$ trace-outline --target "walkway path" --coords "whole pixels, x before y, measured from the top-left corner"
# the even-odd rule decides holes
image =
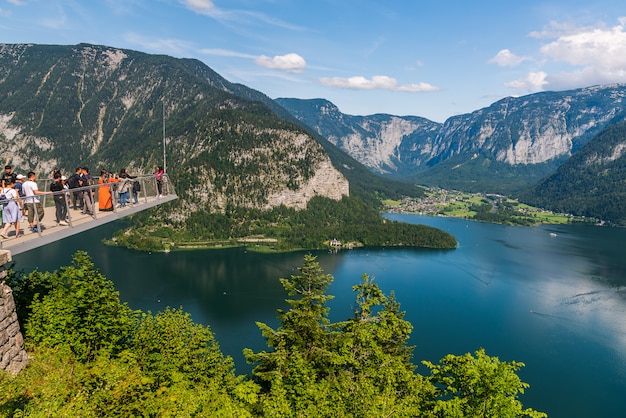
[[[27,216],[23,217],[21,224],[21,236],[16,238],[13,226],[9,231],[9,235],[7,239],[0,238],[0,249],[10,251],[13,256],[47,244],[119,219],[179,198],[169,183],[166,188],[168,194],[156,195],[156,187],[150,187],[149,179],[145,179],[143,190],[139,197],[137,204],[130,203],[125,207],[116,207],[114,211],[96,211],[95,216],[84,214],[79,210],[68,209],[69,226],[60,226],[55,223],[55,208],[53,204],[49,206],[52,202],[51,196],[47,197],[48,204],[45,208],[45,214],[41,223],[41,232],[31,232],[28,227]],[[97,198],[94,205],[97,209]]]

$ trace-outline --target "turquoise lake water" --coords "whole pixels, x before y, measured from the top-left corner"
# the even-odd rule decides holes
[[[519,373],[531,386],[521,398],[525,406],[546,412],[552,417],[623,417],[626,406],[626,229],[574,226],[512,227],[445,218],[410,215],[386,215],[391,219],[430,225],[449,231],[458,239],[459,248],[447,251],[394,248],[375,248],[316,253],[323,268],[336,278],[329,291],[336,297],[330,302],[332,320],[341,320],[351,315],[354,298],[351,288],[366,273],[374,277],[384,291],[394,291],[414,329],[411,341],[416,364],[423,360],[436,361],[448,353],[463,354],[484,347],[488,354],[507,361],[516,360],[527,364]],[[150,254],[103,246],[100,241],[121,225],[111,224],[15,257],[17,270],[53,270],[70,262],[72,253],[80,248],[88,251],[97,267],[114,282],[122,297],[131,307],[155,312],[167,306],[182,307],[198,322],[210,325],[223,351],[235,358],[238,373],[249,372],[240,350],[247,346],[257,350],[265,347],[255,320],[276,326],[275,309],[285,306],[285,294],[277,278],[296,274],[305,253],[259,254],[241,249],[211,250]],[[417,370],[426,373],[422,365]]]

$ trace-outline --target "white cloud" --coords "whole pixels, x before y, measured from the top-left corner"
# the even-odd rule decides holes
[[[559,90],[577,88],[593,85],[615,83],[626,83],[626,17],[620,17],[617,25],[610,27],[601,23],[593,27],[574,27],[573,25],[554,22],[540,32],[530,33],[531,37],[549,40],[539,48],[541,69],[530,73],[526,77],[506,83],[507,87],[532,91],[539,91],[548,85],[552,89]],[[507,54],[502,54],[504,63]]]
[[[536,72],[530,72],[525,78],[505,83],[505,86],[516,89],[522,89],[531,92],[535,92],[543,90],[544,86],[548,84],[547,78],[548,74],[542,71]]]
[[[299,73],[303,72],[306,66],[306,61],[299,54],[292,53],[280,56],[275,56],[272,58],[262,55],[255,60],[256,64],[263,67],[285,71],[293,73]]]
[[[439,88],[430,84],[422,82],[417,84],[411,84],[399,85],[396,79],[388,76],[380,75],[376,75],[370,79],[360,76],[355,76],[347,78],[336,77],[330,78],[320,78],[319,82],[323,85],[330,87],[351,89],[358,90],[388,90],[392,91],[417,92],[438,91]]]
[[[529,34],[530,38],[543,39],[551,39],[555,38],[580,31],[581,29],[569,23],[565,23],[561,22],[551,21],[549,25],[545,27],[540,31],[534,31]]]
[[[230,57],[254,59],[258,57],[255,55],[242,53],[235,51],[228,50],[222,49],[209,48],[199,49],[200,54],[208,55]]]
[[[626,33],[625,28],[626,18],[618,18],[619,24],[612,27],[584,28],[560,36],[551,42],[544,45],[539,50],[547,61],[571,66],[572,68],[550,76],[550,84],[558,88],[571,88],[589,85],[622,82],[626,82]]]
[[[156,39],[149,37],[145,37],[135,33],[129,33],[125,35],[125,39],[129,42],[140,46],[142,49],[179,56],[183,56],[188,55],[188,53],[192,48],[190,44],[186,41],[177,39]]]
[[[18,6],[22,6],[27,4],[24,1],[20,0],[7,0],[8,3]]]
[[[529,57],[518,56],[513,53],[508,49],[503,49],[498,52],[494,57],[489,60],[489,63],[494,63],[502,67],[513,67],[518,65],[525,61],[530,60]]]
[[[211,0],[181,0],[181,3],[196,13],[203,14],[211,16],[218,12],[218,10],[214,4]]]
[[[559,37],[554,41],[541,47],[540,52],[548,58],[554,61],[566,62],[573,65],[590,65],[601,68],[604,68],[609,71],[626,67],[626,33],[623,25],[619,25],[612,28],[606,29],[593,29]]]
[[[251,24],[255,24],[261,23],[279,27],[291,30],[301,31],[303,28],[280,20],[262,13],[249,10],[242,10],[226,9],[217,7],[212,0],[179,0],[180,3],[195,13],[205,15],[225,23],[234,23],[246,26]]]

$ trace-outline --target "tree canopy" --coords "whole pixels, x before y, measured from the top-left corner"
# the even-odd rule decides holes
[[[367,273],[355,287],[354,316],[338,322],[330,321],[327,303],[332,297],[327,291],[334,278],[322,270],[314,256],[306,255],[298,274],[280,280],[287,294],[288,309],[278,311],[279,326],[275,329],[263,323],[258,324],[267,343],[267,349],[256,352],[244,349],[247,360],[255,366],[251,376],[236,375],[232,359],[223,355],[209,326],[194,323],[189,315],[180,309],[167,308],[158,313],[134,311],[121,301],[111,282],[96,269],[86,253],[76,252],[72,265],[50,273],[11,274],[8,280],[14,286],[19,309],[30,314],[24,325],[31,362],[17,377],[0,372],[0,416],[46,416],[62,411],[67,416],[113,416],[336,417],[420,416],[425,417],[542,417],[546,414],[523,408],[518,398],[528,386],[516,374],[523,363],[501,361],[480,349],[473,355],[448,355],[437,365],[425,361],[431,375],[421,375],[412,361],[413,349],[408,343],[412,329],[393,293],[386,295]]]

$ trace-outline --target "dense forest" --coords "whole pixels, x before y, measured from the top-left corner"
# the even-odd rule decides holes
[[[126,247],[146,251],[162,251],[200,242],[224,245],[238,245],[240,238],[255,237],[272,240],[264,244],[264,249],[272,251],[288,251],[300,249],[319,249],[328,248],[328,241],[334,239],[360,246],[406,246],[451,249],[456,247],[456,239],[447,232],[432,227],[390,221],[383,218],[375,207],[359,198],[345,197],[340,201],[319,197],[312,198],[305,210],[297,210],[281,206],[267,211],[237,207],[228,208],[226,213],[194,212],[183,222],[164,222],[164,218],[147,214],[139,215],[134,228],[116,233],[113,242]]]
[[[557,212],[564,212],[586,217],[599,218],[610,223],[622,226],[626,224],[626,157],[624,153],[626,137],[626,122],[621,122],[605,129],[584,146],[566,162],[558,168],[556,172],[525,192],[519,194],[519,199],[534,205],[544,207]]]
[[[326,302],[333,297],[326,293],[333,276],[323,273],[314,256],[306,255],[297,275],[281,279],[290,309],[277,311],[279,324],[277,329],[258,323],[268,347],[260,352],[244,349],[247,360],[255,366],[251,375],[237,375],[231,358],[222,354],[209,326],[195,324],[183,310],[169,308],[157,313],[134,311],[121,301],[111,282],[98,271],[86,252],[76,252],[71,265],[52,272],[35,271],[27,275],[12,271],[7,280],[13,290],[31,358],[29,365],[16,377],[0,371],[0,416],[49,416],[61,412],[66,416],[138,416],[337,417],[421,416],[426,417],[544,417],[545,413],[523,408],[519,397],[529,385],[521,381],[517,374],[523,363],[501,361],[479,349],[474,353],[446,356],[437,363],[423,362],[429,374],[419,374],[413,361],[413,348],[407,344],[412,330],[393,294],[385,295],[367,274],[353,288],[355,294],[354,315],[341,322],[330,322]]]

